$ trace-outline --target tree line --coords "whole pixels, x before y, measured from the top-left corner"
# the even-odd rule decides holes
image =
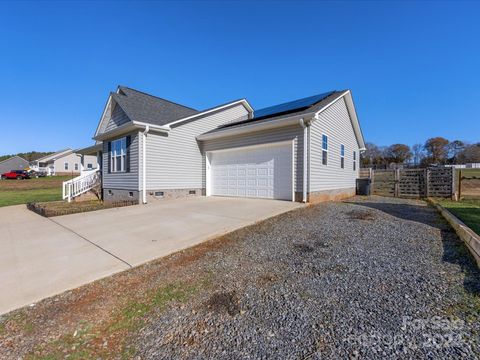
[[[362,166],[367,167],[387,167],[393,164],[406,164],[412,166],[420,166],[422,167],[434,165],[476,163],[480,163],[480,143],[469,144],[459,140],[450,141],[442,137],[435,137],[426,140],[424,144],[419,143],[415,144],[411,147],[405,144],[393,144],[389,146],[378,146],[372,143],[366,143],[366,150],[362,155]]]
[[[30,152],[13,154],[11,155],[0,155],[0,161],[2,161],[14,156],[19,156],[28,161],[29,162],[33,161],[48,155],[53,154],[53,152],[42,152],[32,151]]]

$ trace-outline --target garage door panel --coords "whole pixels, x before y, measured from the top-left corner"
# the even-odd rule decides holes
[[[292,200],[292,184],[293,180],[292,167],[292,149],[291,144],[280,144],[268,146],[252,148],[243,148],[222,152],[215,152],[211,154],[210,162],[211,166],[211,182],[210,187],[212,195],[229,196],[252,197]]]

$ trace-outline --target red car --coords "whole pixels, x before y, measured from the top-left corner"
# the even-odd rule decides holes
[[[10,172],[2,174],[1,177],[3,179],[18,179],[16,180],[30,179],[30,176],[28,172],[24,170],[11,170]]]

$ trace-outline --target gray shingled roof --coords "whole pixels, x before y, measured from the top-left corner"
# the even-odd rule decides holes
[[[134,121],[143,122],[156,125],[165,125],[173,121],[196,114],[200,111],[154,96],[123,86],[119,86],[119,92],[111,94],[113,98],[131,120]]]
[[[302,108],[301,110],[278,114],[271,114],[270,116],[258,118],[255,118],[229,123],[212,130],[206,133],[214,133],[225,129],[236,128],[252,124],[262,123],[280,119],[287,117],[298,116],[319,111],[325,106],[334,101],[343,95],[344,95],[347,90],[343,90],[341,91],[334,91],[328,96],[322,100],[306,108]]]

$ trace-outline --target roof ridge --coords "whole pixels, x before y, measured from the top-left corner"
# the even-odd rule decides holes
[[[121,90],[121,88],[125,88],[142,94],[148,96],[168,102],[175,105],[181,106],[188,109],[199,112],[199,110],[195,109],[190,107],[173,101],[154,95],[135,89],[125,86],[120,85],[118,86]]]
[[[47,155],[45,156],[35,160],[33,161],[38,161],[44,159],[60,154],[64,153],[68,151],[74,152],[74,150],[70,148],[67,148],[62,150],[51,153],[53,154]]]
[[[326,98],[337,92],[337,90],[332,90],[326,92],[313,95],[307,96],[289,101],[287,101],[268,106],[267,106],[254,111],[257,111],[262,110],[287,104],[292,103],[311,98],[316,97],[322,95],[328,94],[323,98],[316,102],[308,106],[306,106],[307,108],[312,106],[316,104]]]

